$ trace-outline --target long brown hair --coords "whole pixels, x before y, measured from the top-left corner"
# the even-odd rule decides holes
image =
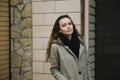
[[[53,28],[49,39],[46,53],[46,61],[48,62],[49,61],[50,53],[50,48],[53,41],[54,40],[58,38],[58,35],[60,30],[59,21],[64,18],[66,18],[70,19],[73,26],[73,33],[79,36],[81,36],[78,32],[73,22],[69,16],[67,15],[62,15],[58,17],[53,26]]]

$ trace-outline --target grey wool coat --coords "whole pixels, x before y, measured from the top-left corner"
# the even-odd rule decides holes
[[[58,39],[54,40],[51,46],[51,51],[50,60],[51,66],[50,70],[52,75],[58,80],[88,80],[88,62],[87,57],[88,59],[86,47],[85,48],[84,40],[82,45],[81,43],[80,45],[79,56],[79,60],[75,55],[72,51],[71,51],[69,47],[63,44],[63,43],[60,39],[59,37]]]

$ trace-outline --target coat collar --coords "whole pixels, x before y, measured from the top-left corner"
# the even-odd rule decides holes
[[[53,43],[60,44],[58,45],[63,45],[75,58],[77,58],[73,52],[71,51],[69,47],[64,44],[60,38],[56,38],[58,39],[53,40]],[[84,48],[83,44],[84,40],[80,37],[79,38],[81,43],[80,46],[79,55],[79,59],[80,59],[82,54],[84,50]]]
[[[64,45],[63,41],[59,38],[58,38],[54,40],[53,39],[53,43],[59,44],[60,45]]]

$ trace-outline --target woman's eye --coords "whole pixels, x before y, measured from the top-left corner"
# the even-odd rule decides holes
[[[62,27],[64,27],[68,25],[73,25],[71,24],[73,23],[69,22],[62,25]]]
[[[68,25],[72,25],[71,21],[70,23],[69,21]]]
[[[63,24],[62,27],[65,27],[66,25],[67,24]]]

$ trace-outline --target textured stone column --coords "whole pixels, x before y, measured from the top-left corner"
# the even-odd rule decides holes
[[[11,66],[12,80],[32,80],[32,31],[31,12],[32,8],[31,10],[31,0],[10,0],[10,4],[11,8],[10,6],[11,14]]]

